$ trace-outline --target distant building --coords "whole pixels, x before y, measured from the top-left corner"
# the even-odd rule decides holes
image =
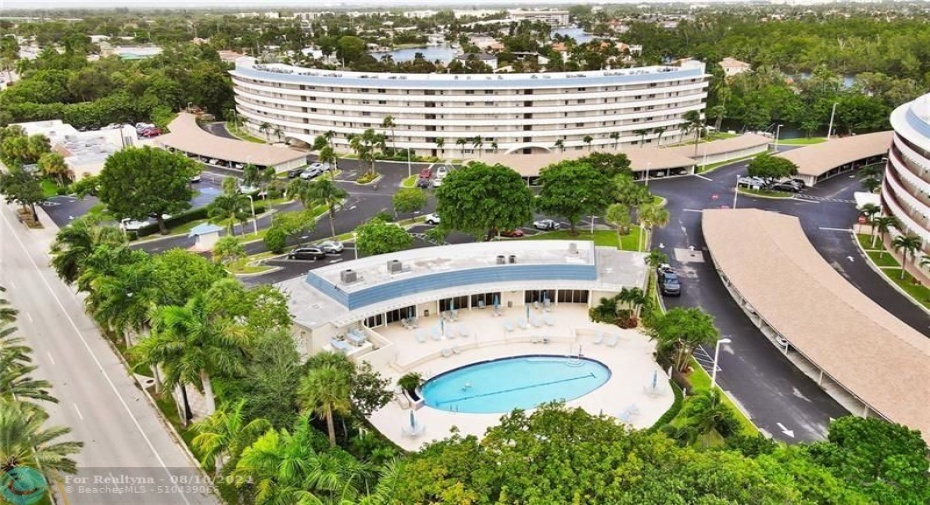
[[[551,26],[556,27],[569,26],[569,11],[565,10],[510,10],[509,15],[510,19],[518,22],[523,20],[534,21],[541,21],[547,23]]]
[[[748,63],[740,61],[730,57],[725,57],[719,64],[723,70],[726,77],[731,77],[751,70],[751,65]]]
[[[493,37],[480,35],[482,36],[473,36],[469,38],[469,43],[485,51],[500,51],[504,49],[504,45],[499,41]]]
[[[439,12],[435,10],[421,10],[417,11],[407,11],[403,13],[404,17],[408,18],[417,19],[429,18],[437,14]]]
[[[136,145],[138,138],[135,128],[126,124],[120,128],[86,131],[79,131],[69,124],[64,123],[60,120],[50,120],[16,124],[25,130],[28,135],[40,134],[46,136],[49,140],[53,151],[62,154],[76,181],[88,175],[98,175],[108,157],[123,148]]]
[[[163,50],[159,47],[151,46],[135,46],[131,47],[121,46],[117,46],[105,51],[105,55],[115,55],[124,60],[138,60],[151,58],[161,53]]]
[[[234,51],[228,50],[221,50],[217,52],[219,56],[222,61],[228,63],[234,63],[239,58],[245,56],[242,54]]]
[[[470,54],[463,54],[456,57],[455,59],[463,62],[463,63],[473,59],[476,59],[486,64],[492,69],[497,69],[498,61],[496,56],[491,54],[483,53],[472,53]]]

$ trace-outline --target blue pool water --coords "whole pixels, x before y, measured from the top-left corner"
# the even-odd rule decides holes
[[[517,408],[530,409],[546,402],[558,400],[569,401],[580,397],[598,388],[610,378],[611,372],[606,366],[594,360],[560,356],[521,356],[490,361],[473,364],[444,373],[429,380],[422,386],[422,395],[426,405],[441,410],[472,413],[507,413]]]

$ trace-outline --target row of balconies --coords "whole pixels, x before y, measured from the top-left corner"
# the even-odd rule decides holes
[[[886,178],[886,183],[897,200],[902,207],[912,219],[923,224],[925,228],[930,229],[930,206],[927,205],[927,196],[925,193],[917,192],[913,186],[909,187],[902,181],[898,179],[896,173],[890,173]]]
[[[915,218],[912,212],[908,211],[902,206],[890,184],[886,181],[882,188],[882,198],[885,205],[893,216],[897,219],[903,228],[905,233],[911,233],[920,237],[926,247],[930,242],[930,227],[925,219]]]

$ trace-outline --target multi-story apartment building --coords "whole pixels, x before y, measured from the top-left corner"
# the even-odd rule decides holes
[[[509,18],[517,22],[525,20],[534,21],[542,21],[554,27],[561,27],[569,25],[570,12],[566,10],[556,10],[513,10],[509,11]]]
[[[253,58],[241,58],[232,72],[238,115],[251,131],[263,137],[265,130],[280,131],[282,139],[312,143],[317,136],[333,131],[336,150],[350,152],[349,137],[371,127],[389,136],[389,143],[400,149],[412,149],[416,154],[452,158],[482,152],[531,154],[537,152],[619,146],[671,144],[681,141],[685,132],[683,117],[687,112],[704,110],[709,76],[702,62],[689,61],[677,67],[661,66],[587,72],[523,74],[415,74],[371,73],[310,69],[277,64],[257,64]],[[393,117],[394,129],[386,129],[381,126],[386,116]]]
[[[914,234],[922,239],[924,253],[930,253],[930,93],[899,107],[892,112],[890,120],[894,133],[892,143],[888,155],[888,161],[881,191],[881,201],[885,212],[897,218],[901,226],[900,232]]]

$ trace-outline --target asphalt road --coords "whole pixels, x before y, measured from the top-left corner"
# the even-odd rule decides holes
[[[8,288],[7,296],[20,313],[17,323],[20,333],[34,350],[34,361],[39,367],[34,375],[53,383],[53,393],[61,402],[45,406],[50,415],[49,424],[68,426],[73,430],[66,438],[84,442],[84,448],[75,458],[81,472],[57,489],[68,499],[59,503],[99,505],[127,503],[161,505],[213,504],[219,502],[211,495],[199,493],[197,488],[179,492],[170,486],[175,483],[199,478],[194,463],[168,433],[157,412],[147,400],[85,312],[82,300],[73,290],[59,281],[48,265],[47,251],[56,229],[52,226],[44,230],[27,230],[18,223],[11,208],[5,205],[0,210],[0,283]],[[146,478],[146,484],[130,485],[125,477]],[[95,484],[94,478],[115,479],[111,485]]]

